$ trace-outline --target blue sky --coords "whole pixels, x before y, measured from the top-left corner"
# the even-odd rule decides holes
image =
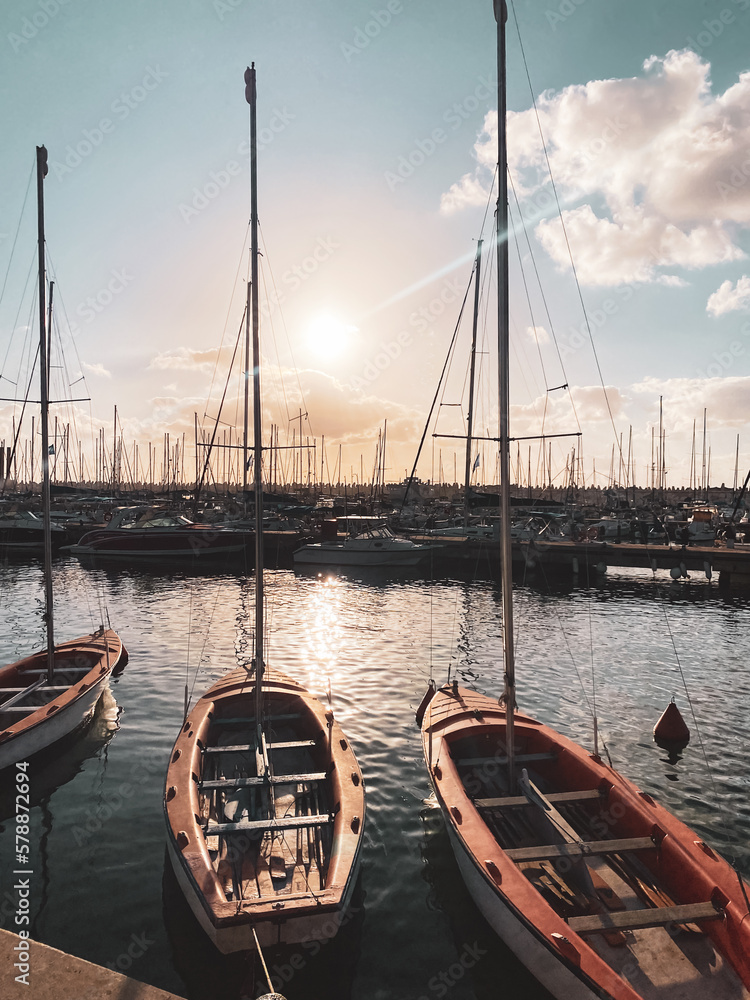
[[[325,438],[331,471],[340,445],[346,478],[371,469],[378,431],[387,419],[389,479],[400,479],[411,464],[466,286],[485,211],[494,148],[495,52],[492,2],[280,0],[169,0],[159,3],[26,0],[4,5],[0,14],[0,86],[5,141],[0,173],[0,273],[11,267],[0,310],[0,357],[4,379],[18,380],[29,306],[22,294],[35,238],[31,195],[10,260],[36,144],[48,146],[51,168],[45,187],[49,254],[74,345],[70,381],[82,370],[91,400],[75,417],[86,450],[100,426],[109,440],[115,403],[126,442],[161,444],[164,431],[192,442],[194,414],[213,416],[242,310],[249,195],[247,162],[248,114],[241,75],[252,60],[258,71],[260,178],[267,415],[285,434],[300,406],[309,413],[304,435]],[[508,22],[510,157],[528,233],[511,246],[514,433],[583,430],[585,479],[609,470],[613,442],[633,434],[637,483],[646,482],[652,429],[663,396],[669,483],[688,482],[692,425],[707,410],[713,481],[732,482],[738,433],[741,470],[749,464],[750,314],[750,82],[746,40],[750,35],[750,0],[645,2],[516,0]],[[517,21],[596,350],[594,357],[546,174],[516,29]],[[439,431],[458,432],[466,409],[464,332],[443,403]],[[453,468],[455,443],[437,438],[420,470],[425,478]],[[495,406],[491,355],[484,355],[479,420],[492,431]],[[571,441],[554,446],[554,472],[561,476]],[[0,403],[0,437],[9,435],[13,406]],[[490,481],[495,464],[483,453],[479,478]],[[493,337],[491,309],[481,328],[489,344]],[[533,310],[528,307],[518,261],[519,249]],[[568,381],[576,413],[567,392],[544,392]],[[609,388],[610,420],[598,374]]]

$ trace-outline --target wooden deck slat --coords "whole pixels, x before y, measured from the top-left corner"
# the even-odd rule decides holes
[[[216,717],[211,720],[212,725],[255,725],[255,717]],[[272,722],[293,720],[301,718],[300,713],[289,713],[287,714],[275,714],[268,716],[264,716],[264,722]]]
[[[47,685],[38,690],[59,692],[68,690],[73,685],[69,684],[62,685]],[[30,689],[27,687],[6,687],[4,688],[0,688],[0,693],[17,693],[26,692]]]
[[[252,786],[261,786],[267,783],[278,785],[290,783],[305,783],[324,780],[327,776],[327,772],[313,772],[304,774],[272,775],[267,778],[252,776],[248,777],[226,778],[212,779],[203,781],[198,785],[201,790],[224,788],[236,788]]]
[[[54,673],[70,673],[74,672],[81,673],[88,673],[96,663],[92,662],[89,666],[80,666],[64,664],[55,664]],[[40,668],[30,668],[22,671],[20,676],[47,674],[47,666]]]
[[[218,746],[209,746],[205,747],[203,752],[207,754],[219,753],[252,752],[256,752],[256,744],[251,744],[234,745]],[[295,741],[275,742],[268,742],[266,747],[270,750],[295,748],[300,747],[310,747],[318,745],[316,740],[299,740]]]
[[[654,849],[655,845],[650,837],[616,840],[592,841],[577,843],[567,843],[555,845],[546,845],[513,849],[506,851],[507,855],[514,861],[522,861],[543,860],[561,857],[581,858],[590,855],[616,853],[648,849]]]
[[[326,813],[315,815],[280,817],[271,819],[259,820],[244,820],[234,823],[209,823],[205,831],[206,836],[239,832],[262,831],[269,831],[302,827],[321,826],[332,822],[332,817]]]
[[[550,793],[545,796],[550,802],[573,802],[606,798],[596,789]],[[525,806],[530,804],[528,799],[524,796],[504,796],[506,797],[476,799],[473,804],[478,808],[489,808]]]
[[[723,918],[723,911],[710,902],[698,903],[613,912],[570,918],[568,922],[571,929],[580,934],[602,933],[612,930],[629,930],[661,926],[671,923],[689,923],[701,920],[718,919]]]
[[[466,758],[460,758],[455,761],[457,766],[480,766],[489,763],[500,765],[504,765],[508,763],[508,758],[504,756],[484,756],[486,757]],[[540,753],[524,754],[517,754],[513,758],[515,762],[522,763],[551,760],[557,760],[557,753],[541,752]]]

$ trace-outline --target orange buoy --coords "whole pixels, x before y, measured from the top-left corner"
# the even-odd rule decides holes
[[[674,745],[679,744],[688,744],[690,737],[690,732],[681,714],[674,701],[672,700],[654,727],[654,738],[657,742]]]

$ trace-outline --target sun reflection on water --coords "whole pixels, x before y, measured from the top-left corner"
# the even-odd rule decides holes
[[[307,592],[307,607],[306,614],[308,627],[305,636],[305,647],[311,685],[315,690],[335,692],[344,679],[340,664],[344,633],[341,619],[342,607],[346,589],[343,581],[332,575],[321,574]]]

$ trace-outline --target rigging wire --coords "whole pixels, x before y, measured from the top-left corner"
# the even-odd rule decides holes
[[[29,176],[16,231],[11,248],[9,259],[2,287],[0,291],[0,301],[1,303],[6,289],[15,250],[23,219],[28,198],[36,168],[36,158],[35,156]]]
[[[543,151],[552,189],[578,295],[584,317],[585,323],[606,405],[617,446],[620,452],[620,460],[623,460],[622,449],[596,349],[590,324],[566,228],[541,124],[536,98],[531,82],[529,70],[513,0],[510,0],[521,53]]]

